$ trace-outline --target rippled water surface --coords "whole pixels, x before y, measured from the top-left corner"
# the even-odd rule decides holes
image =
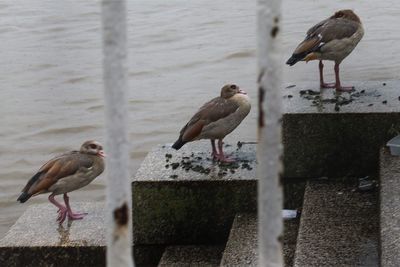
[[[0,2],[0,49],[1,53],[0,76],[1,85],[0,126],[0,238],[30,204],[46,202],[46,196],[35,197],[23,205],[15,202],[19,192],[33,173],[49,158],[67,150],[77,149],[85,139],[103,140],[103,106],[101,60],[100,6],[98,1],[4,0]],[[131,169],[133,174],[148,151],[156,144],[173,142],[183,124],[202,103],[219,94],[219,89],[224,83],[235,82],[247,91],[252,98],[253,109],[249,116],[235,132],[226,138],[227,143],[239,140],[252,141],[256,140],[256,72],[255,1],[211,1],[154,0],[150,1],[129,1],[129,68],[130,94],[129,98],[131,154]],[[352,8],[360,15],[365,27],[365,36],[352,55],[347,58],[342,65],[342,80],[369,80],[398,79],[400,74],[400,29],[400,3],[394,0],[382,1],[345,1],[289,0],[284,2],[283,29],[283,52],[287,58],[310,26],[341,8]],[[317,66],[315,61],[284,68],[287,83],[307,81],[317,84]],[[104,199],[105,178],[101,176],[84,189],[71,193],[72,201],[99,201]],[[328,63],[327,72],[328,78],[333,79],[332,70]]]

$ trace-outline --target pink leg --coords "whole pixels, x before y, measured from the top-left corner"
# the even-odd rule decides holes
[[[66,207],[65,207],[60,203],[55,200],[55,195],[53,194],[51,194],[48,198],[49,201],[57,207],[58,207],[58,215],[57,220],[60,224],[65,220],[67,213],[68,212]]]
[[[64,202],[65,202],[68,215],[68,218],[72,220],[76,220],[81,219],[86,215],[89,213],[73,213],[71,208],[69,204],[69,198],[66,192],[64,195]]]
[[[320,88],[335,88],[335,83],[325,83],[323,77],[323,70],[324,66],[322,62],[322,60],[320,60],[319,63],[319,68],[320,84]]]
[[[335,63],[334,69],[335,73],[336,85],[336,90],[339,91],[350,91],[354,90],[354,86],[341,86],[341,84],[339,74],[339,64],[341,63]]]
[[[218,153],[216,149],[215,140],[213,139],[211,139],[212,150],[212,154],[211,155],[213,159],[213,160],[217,158],[218,157]]]
[[[234,159],[230,159],[226,157],[225,156],[223,150],[223,144],[222,139],[219,139],[218,141],[218,145],[219,153],[216,157],[219,161],[228,163],[231,162],[235,162],[235,160]]]

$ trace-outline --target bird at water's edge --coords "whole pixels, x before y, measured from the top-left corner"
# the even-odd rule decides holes
[[[341,85],[339,74],[339,65],[353,50],[362,38],[364,34],[364,32],[361,21],[357,15],[351,10],[340,10],[330,17],[318,23],[308,30],[306,37],[297,47],[286,63],[291,66],[295,64],[299,61],[319,60],[320,88],[336,88],[337,91],[350,91],[354,89],[354,86],[346,87]],[[323,65],[322,60],[330,60],[335,62],[334,70],[335,72],[335,83],[330,84],[324,82],[323,75]]]
[[[251,108],[250,100],[246,92],[240,89],[237,85],[231,84],[227,84],[221,88],[220,96],[213,99],[202,106],[199,110],[180,131],[180,135],[177,141],[171,146],[176,150],[180,149],[186,143],[202,139],[210,139],[212,147],[212,158],[224,162],[231,162],[235,160],[225,157],[223,150],[223,138],[234,130],[248,114]],[[216,147],[215,140],[218,140],[218,151]]]
[[[67,217],[72,220],[81,219],[88,213],[74,213],[71,209],[67,193],[78,189],[87,185],[91,182],[104,171],[104,160],[105,154],[102,145],[96,141],[87,141],[81,145],[80,151],[72,151],[59,156],[52,159],[43,165],[35,175],[31,178],[23,189],[21,194],[17,200],[23,203],[33,196],[44,193],[52,192],[47,199],[58,208],[58,213],[57,222],[62,223]],[[65,206],[57,201],[54,196],[64,194],[64,200]]]

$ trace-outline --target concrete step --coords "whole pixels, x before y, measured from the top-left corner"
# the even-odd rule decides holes
[[[254,212],[253,214],[238,214],[235,218],[229,237],[225,250],[222,257],[221,266],[258,266],[258,244],[257,246],[258,238],[258,233],[257,229],[258,225],[257,216]]]
[[[391,156],[387,148],[381,150],[380,169],[380,230],[381,252],[381,267],[396,267],[400,266],[400,244],[399,240],[400,234],[400,193],[399,195],[400,187],[400,156]]]
[[[235,218],[223,255],[220,266],[227,266],[225,267],[234,266],[258,266],[258,225],[256,213],[248,213],[246,214],[238,214]],[[284,220],[283,248],[285,267],[291,267],[293,263],[294,252],[296,247],[296,242],[299,223],[299,219]]]
[[[73,267],[86,266],[105,266],[106,228],[104,220],[104,203],[99,203],[73,202],[72,205],[73,210],[89,213],[82,220],[66,221],[61,225],[56,222],[57,210],[53,205],[47,204],[31,205],[10,229],[4,238],[0,240],[0,266],[22,266],[27,267],[48,266]],[[156,266],[166,246],[158,245],[146,246],[142,245],[134,245],[134,253],[136,266]]]
[[[255,152],[255,145],[225,146],[226,153],[236,159],[237,163],[225,165],[214,162],[210,159],[211,147],[209,141],[186,144],[180,151],[171,150],[170,145],[160,146],[148,153],[132,182],[133,214],[133,231],[134,243],[139,245],[170,244],[190,245],[197,244],[220,244],[226,242],[234,218],[237,213],[255,211],[257,206],[257,195]]]
[[[199,245],[187,245],[185,246],[171,246],[167,247],[162,257],[158,266],[161,267],[188,267],[186,266],[195,267],[215,267],[219,266],[219,265],[224,247],[224,245],[215,245],[211,246]]]
[[[346,181],[318,180],[309,181],[306,186],[302,213],[297,241],[294,266],[298,267],[341,266],[379,266],[378,249],[379,232],[378,211],[378,197],[377,190],[362,192],[356,190],[358,184],[347,179]]]
[[[367,81],[369,82],[354,82],[356,90],[350,93],[335,94],[335,90],[325,89],[320,93],[319,87],[308,84],[298,84],[294,87],[283,89],[284,96],[283,101],[284,106],[283,123],[284,162],[284,177],[302,178],[307,177],[311,178],[324,177],[361,177],[373,174],[378,176],[379,168],[379,150],[394,134],[400,130],[400,122],[399,81]]]
[[[5,237],[0,241],[0,266],[105,266],[105,245],[106,243],[104,234],[106,230],[104,224],[104,204],[100,203],[72,203],[72,209],[89,214],[82,220],[64,222],[61,226],[56,222],[57,210],[53,205],[48,204],[32,205],[27,210],[17,221],[7,233]]]

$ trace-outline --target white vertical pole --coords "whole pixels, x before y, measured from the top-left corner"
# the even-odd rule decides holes
[[[283,59],[281,53],[281,0],[258,0],[257,11],[258,35],[258,45],[257,43],[259,74],[258,78],[259,86],[259,122],[258,131],[259,144],[257,148],[257,157],[258,161],[257,176],[259,178],[258,191],[259,244],[259,266],[278,267],[283,266],[282,246],[279,240],[283,230],[282,213],[282,190],[280,182],[282,146],[281,141],[282,97],[280,91],[282,87],[282,71]]]
[[[126,14],[126,0],[102,0],[103,42],[103,48],[104,58],[103,65],[106,125],[106,150],[108,155],[106,159],[107,193],[107,266],[114,267],[130,267],[134,266],[132,255],[131,189],[129,179],[129,146],[127,130],[127,92],[128,88],[127,77],[127,37]]]

